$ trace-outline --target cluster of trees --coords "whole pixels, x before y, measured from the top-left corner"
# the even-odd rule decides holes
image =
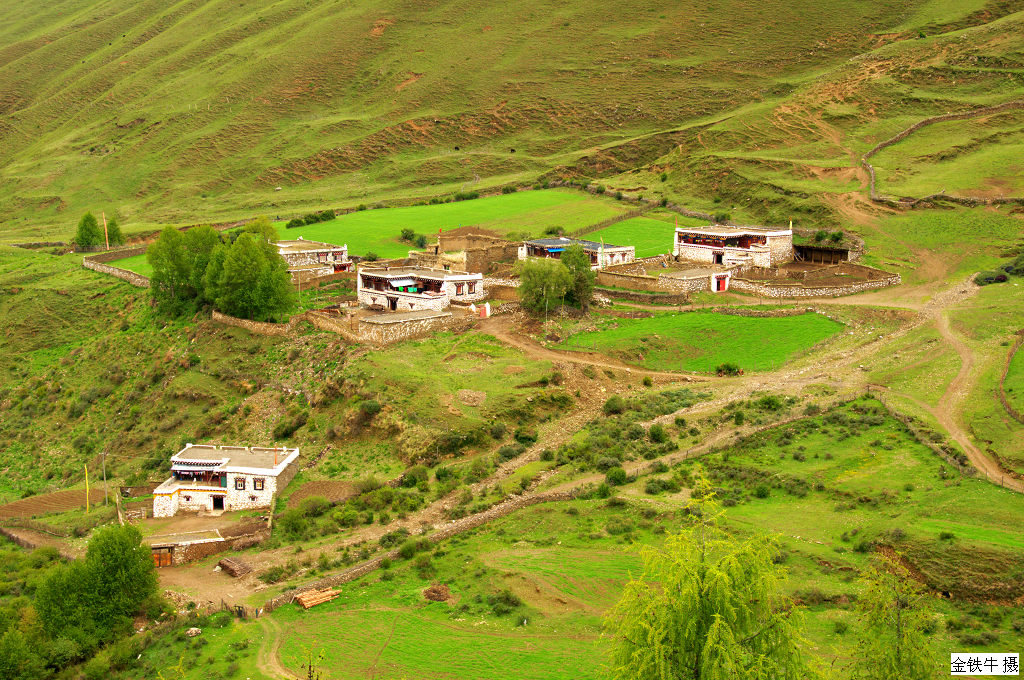
[[[412,228],[402,228],[400,234],[400,240],[413,244],[418,248],[425,248],[427,245],[427,237],[421,234],[417,235]]]
[[[994,283],[999,283],[1006,282],[1010,276],[1024,276],[1024,253],[1015,257],[1012,261],[996,270],[985,271],[979,272],[975,279],[976,285],[988,285]]]
[[[803,655],[800,614],[793,602],[778,594],[786,572],[778,563],[779,548],[771,538],[763,536],[741,539],[720,525],[721,508],[706,477],[698,477],[687,513],[691,523],[677,535],[669,536],[662,547],[646,546],[641,549],[642,574],[627,584],[619,602],[606,614],[605,625],[614,642],[609,676],[614,680],[649,678],[792,680],[821,677],[820,671]],[[857,655],[848,676],[866,680],[925,680],[935,677],[939,667],[927,639],[932,618],[924,604],[922,590],[896,561],[884,560],[864,574],[865,590],[856,603],[862,624]]]
[[[560,259],[529,259],[519,262],[518,269],[520,280],[519,295],[522,306],[530,311],[546,313],[564,304],[580,307],[584,312],[588,311],[593,295],[593,290],[596,276],[591,267],[591,259],[579,245],[572,245],[564,251]]]
[[[161,235],[147,250],[147,259],[153,270],[151,277],[151,294],[162,314],[177,315],[193,311],[199,307],[209,305],[229,315],[261,321],[280,319],[293,309],[297,298],[284,260],[279,256],[275,244],[278,234],[265,216],[250,223],[226,239],[210,226],[195,227],[183,233],[172,227],[165,228]]]
[[[320,212],[310,213],[301,218],[294,218],[286,223],[286,228],[290,229],[327,221],[334,220],[337,216],[334,210],[329,209]]]
[[[103,227],[99,223],[97,219],[91,212],[87,212],[79,221],[73,241],[77,247],[82,248],[104,245],[108,242],[112,245],[123,245],[125,241],[116,218],[112,216],[107,222],[105,236]]]
[[[141,612],[154,619],[166,611],[166,605],[158,593],[157,579],[149,549],[141,543],[141,533],[132,526],[115,526],[97,530],[89,542],[85,558],[68,562],[55,561],[30,587],[34,587],[34,598],[21,609],[17,619],[0,622],[7,624],[0,639],[0,677],[11,680],[35,680],[52,676],[67,667],[92,657],[100,647],[132,635],[134,617]],[[108,672],[112,664],[108,657],[113,646],[86,664],[87,675],[98,677],[89,670]]]

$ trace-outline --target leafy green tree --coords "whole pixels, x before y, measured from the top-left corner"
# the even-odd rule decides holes
[[[43,661],[38,654],[32,647],[24,634],[14,626],[0,637],[0,678],[12,680],[36,680],[45,676]]]
[[[214,250],[221,242],[219,233],[207,224],[187,230],[183,236],[183,242],[190,271],[190,279],[189,284],[198,299],[203,302],[212,303],[213,301],[206,291],[205,276]]]
[[[219,269],[215,279],[208,278],[207,283],[212,285],[208,292],[214,299],[215,306],[226,314],[256,320],[267,320],[283,316],[294,307],[296,295],[290,281],[286,263],[278,255],[274,246],[264,240],[256,233],[244,233],[221,255],[216,248],[211,255],[211,259]]]
[[[529,259],[520,262],[518,266],[520,285],[518,290],[521,303],[524,308],[537,313],[551,311],[563,303],[572,283],[572,277],[568,269],[559,261],[550,259]]]
[[[79,221],[74,239],[75,244],[79,247],[88,247],[100,245],[104,243],[104,237],[97,220],[91,212],[87,212]]]
[[[122,233],[117,220],[115,216],[111,216],[107,223],[107,238],[111,246],[112,245],[122,245],[125,243],[125,239]]]
[[[792,604],[778,594],[784,573],[772,560],[776,552],[774,540],[761,536],[741,541],[720,527],[721,511],[707,479],[699,477],[688,509],[689,525],[678,534],[667,538],[663,548],[647,546],[640,549],[643,565],[640,577],[628,583],[619,602],[605,615],[606,628],[614,639],[610,677],[616,680],[656,679],[661,680],[776,680],[806,678],[811,675],[797,647],[801,639],[793,620]]]
[[[139,612],[143,603],[157,592],[157,580],[150,552],[142,543],[141,533],[133,526],[99,528],[90,541],[84,559],[56,566],[46,573],[37,591],[35,604],[43,629],[53,639],[67,638],[84,651],[90,650],[130,628],[133,616]]]
[[[579,244],[571,246],[564,251],[561,257],[561,262],[568,270],[571,276],[571,283],[567,297],[571,302],[580,306],[582,310],[587,311],[592,300],[596,274],[591,268],[591,258]]]
[[[244,225],[242,233],[258,234],[264,243],[274,243],[279,239],[276,230],[268,217],[262,216]]]
[[[879,556],[875,564],[866,571],[862,578],[866,588],[856,602],[863,625],[860,637],[859,650],[854,669],[854,677],[864,680],[924,680],[936,677],[939,669],[929,644],[929,631],[933,620],[925,599],[923,588],[913,579],[906,568],[894,559]]]
[[[146,253],[147,259],[153,270],[150,280],[151,294],[158,307],[162,312],[174,315],[179,314],[186,310],[196,297],[196,291],[192,286],[191,262],[185,247],[184,235],[172,226],[166,226],[156,241],[149,246]]]

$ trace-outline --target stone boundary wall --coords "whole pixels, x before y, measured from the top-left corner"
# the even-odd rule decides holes
[[[574,494],[570,492],[550,492],[526,496],[515,496],[484,511],[452,522],[427,537],[429,541],[435,544],[459,534],[472,530],[488,522],[505,516],[517,510],[541,503],[574,499]],[[400,560],[399,551],[395,549],[334,575],[326,577],[282,594],[266,602],[262,609],[266,613],[291,602],[296,596],[304,592],[338,586],[352,581],[379,568],[384,558],[394,562]]]
[[[444,316],[389,323],[375,323],[362,320],[359,323],[359,336],[363,341],[378,346],[382,346],[406,340],[422,338],[440,331],[464,332],[476,324],[477,317],[469,316],[457,318],[454,314]]]
[[[497,285],[489,285],[486,287],[488,299],[494,300],[511,301],[518,301],[518,287],[501,284]]]
[[[695,310],[692,311],[710,311],[716,313],[728,315],[759,318],[772,318],[801,316],[808,313],[821,313],[811,307],[803,308],[764,310],[748,309],[736,307],[720,307],[718,308]]]
[[[521,305],[517,300],[499,305],[492,306],[492,316],[502,314],[510,314],[521,310]]]
[[[730,290],[746,293],[761,297],[774,298],[827,297],[839,297],[901,284],[901,278],[899,274],[891,274],[882,279],[842,285],[828,285],[810,286],[797,283],[780,283],[749,280],[737,277],[733,277],[730,282]]]
[[[127,270],[101,263],[87,257],[83,259],[83,267],[103,274],[107,274],[123,280],[134,286],[142,288],[150,288],[150,282],[149,278]]]
[[[942,200],[969,206],[1003,204],[1017,204],[1024,205],[1024,197],[969,198],[950,195],[942,192],[916,199],[912,198],[897,199],[876,193],[876,171],[868,159],[880,151],[899,142],[924,127],[936,123],[969,119],[1016,109],[1024,109],[1024,101],[1019,100],[963,112],[944,114],[923,119],[890,138],[879,143],[861,157],[860,163],[869,175],[869,194],[872,201],[905,207],[911,207],[936,200]]]
[[[1004,384],[1011,364],[1016,354],[1024,342],[1024,330],[1017,332],[1018,338],[1009,351],[1006,361],[997,386],[997,391],[998,397],[1004,408],[1008,414],[1020,423],[1024,424],[1024,415],[1010,405],[1006,396],[1004,388]]]
[[[711,273],[705,276],[693,278],[680,278],[664,276],[654,277],[646,275],[624,274],[599,270],[596,279],[596,283],[601,286],[622,288],[639,291],[660,292],[683,294],[705,290],[711,290]]]
[[[124,258],[145,254],[149,245],[141,245],[125,248],[121,248],[100,252],[96,254],[84,256],[84,259],[96,262],[104,263]]]
[[[604,288],[595,286],[594,292],[608,298],[648,304],[663,304],[672,305],[689,303],[690,299],[689,295],[684,293],[647,293],[628,290],[622,290],[610,288]]]
[[[578,238],[592,232],[606,228],[623,221],[641,216],[653,206],[634,209],[613,217],[594,224],[583,227],[567,233],[566,236],[573,238]]]
[[[288,323],[283,324],[266,322],[261,322],[238,318],[213,310],[211,317],[213,321],[227,325],[241,328],[257,334],[269,336],[286,336],[292,333],[296,324],[306,316],[302,314],[292,316]]]
[[[671,255],[667,254],[659,255],[636,259],[631,262],[617,265],[611,265],[600,270],[600,271],[618,274],[627,274],[641,276],[650,276],[645,272],[653,265],[672,263],[676,262],[675,258]]]

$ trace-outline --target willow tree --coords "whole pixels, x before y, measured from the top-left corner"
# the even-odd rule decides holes
[[[923,588],[914,580],[908,569],[894,559],[879,554],[874,565],[865,572],[862,578],[865,588],[857,601],[857,608],[861,615],[862,626],[857,661],[854,668],[854,677],[869,680],[927,680],[937,676],[939,668],[929,642],[929,631],[934,622]]]
[[[813,677],[798,648],[802,639],[795,624],[793,604],[779,593],[784,570],[772,561],[778,550],[774,540],[764,536],[741,539],[727,533],[721,525],[722,511],[707,480],[702,477],[697,481],[688,510],[688,524],[678,534],[667,537],[663,547],[646,546],[640,549],[643,567],[640,576],[627,584],[620,600],[605,616],[606,629],[613,639],[610,675],[614,680],[775,680]]]

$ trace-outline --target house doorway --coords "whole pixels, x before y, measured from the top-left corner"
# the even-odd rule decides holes
[[[397,305],[398,301],[397,298],[389,297],[388,300],[388,309],[391,311],[397,311]]]
[[[727,277],[722,276],[716,278],[716,286],[715,290],[719,292],[727,290]]]
[[[219,495],[213,497],[213,511],[219,511],[217,510],[224,511],[224,497]]]
[[[723,264],[724,253],[717,252],[713,254],[713,264]]]

